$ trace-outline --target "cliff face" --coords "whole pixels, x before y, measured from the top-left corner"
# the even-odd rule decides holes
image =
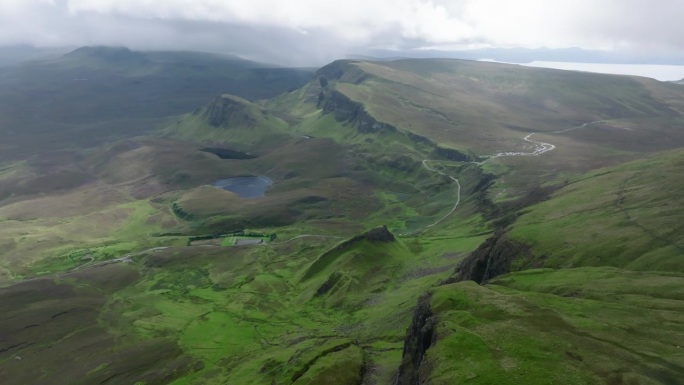
[[[503,233],[501,233],[488,239],[462,261],[456,270],[453,276],[446,280],[445,284],[471,280],[483,285],[489,280],[495,277],[514,271],[543,267],[543,261],[544,257],[537,257],[530,251],[530,247],[523,243],[516,241],[507,239]]]
[[[415,308],[412,320],[404,340],[404,345],[401,364],[398,370],[395,385],[415,385],[425,383],[427,369],[423,363],[424,354],[435,341],[434,328],[436,324],[436,320],[430,307],[430,293],[425,293],[419,298]]]
[[[318,85],[320,89],[317,101],[317,107],[322,108],[323,114],[333,114],[337,121],[343,123],[350,123],[360,134],[381,133],[400,133],[398,129],[391,124],[379,121],[367,112],[363,104],[352,100],[341,92],[329,88],[328,78],[320,75]],[[473,157],[454,149],[439,146],[430,139],[412,132],[400,132],[409,139],[417,144],[423,145],[427,145],[433,148],[433,154],[437,157],[455,161],[473,161]],[[327,71],[332,73],[337,76],[340,76],[335,66]]]
[[[325,100],[322,107],[324,114],[332,113],[337,121],[342,122],[351,122],[360,133],[373,133],[381,131],[396,132],[396,127],[386,123],[380,122],[375,119],[367,112],[362,104],[357,102],[353,101],[343,94],[337,91],[333,91],[328,97],[322,95],[318,102]]]
[[[223,95],[215,98],[212,104],[209,105],[204,112],[210,125],[217,127],[232,127],[251,128],[255,127],[258,122],[254,112],[259,110],[247,101],[233,96]]]
[[[480,284],[484,284],[490,279],[514,270],[520,270],[538,267],[542,267],[543,258],[535,257],[531,252],[529,246],[520,242],[506,239],[504,233],[500,233],[488,239],[477,249],[464,259],[451,277],[440,284],[444,285],[467,280],[472,280]],[[406,333],[401,363],[397,373],[395,385],[417,385],[427,383],[431,366],[423,361],[428,349],[438,341],[434,330],[440,317],[432,312],[430,305],[431,292],[427,292],[420,297],[414,309],[413,317]]]
[[[439,157],[454,161],[460,161],[464,162],[471,161],[474,159],[472,157],[466,154],[461,152],[454,149],[446,148],[438,146],[435,146],[434,154]]]
[[[366,240],[376,243],[387,243],[394,242],[395,238],[393,234],[388,230],[386,226],[374,228],[362,234],[353,237],[341,243],[330,251],[338,251],[346,249],[361,241]]]
[[[315,76],[322,80],[320,82],[327,84],[328,81],[337,81],[355,84],[359,84],[368,78],[368,74],[354,65],[355,61],[351,60],[337,60],[321,68],[316,72]]]

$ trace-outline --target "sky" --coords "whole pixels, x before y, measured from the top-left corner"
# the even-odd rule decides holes
[[[43,47],[98,45],[127,46],[134,49],[195,50],[236,54],[250,59],[287,65],[320,65],[351,54],[366,54],[374,52],[395,52],[398,57],[404,52],[437,52],[469,49],[522,47],[559,49],[571,47],[630,55],[646,62],[652,57],[684,54],[684,0],[322,0],[0,0],[0,45],[28,44]]]

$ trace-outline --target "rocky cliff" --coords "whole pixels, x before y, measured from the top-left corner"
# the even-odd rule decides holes
[[[397,128],[390,124],[379,122],[369,114],[361,103],[352,100],[340,92],[335,90],[327,96],[323,93],[319,99],[319,104],[322,104],[322,109],[324,114],[333,114],[336,120],[340,122],[349,122],[357,129],[359,133],[372,133],[382,131],[396,132]]]
[[[418,300],[414,312],[412,320],[405,337],[401,363],[397,373],[395,385],[412,385],[423,384],[427,374],[427,369],[423,363],[424,354],[435,341],[434,328],[436,324],[436,317],[434,317],[430,305],[430,299],[431,295],[429,292],[422,295]]]
[[[230,128],[235,127],[248,128],[252,128],[256,126],[259,120],[265,113],[256,106],[244,99],[231,95],[222,95],[216,97],[212,103],[206,107],[200,110],[205,116],[210,125],[217,127],[223,127]]]
[[[504,233],[499,233],[484,242],[474,251],[467,256],[460,264],[452,276],[443,283],[446,284],[460,282],[466,280],[471,280],[483,285],[489,280],[500,275],[506,274],[510,272],[542,267],[544,258],[536,256],[532,253],[528,245],[518,241],[508,239]]]

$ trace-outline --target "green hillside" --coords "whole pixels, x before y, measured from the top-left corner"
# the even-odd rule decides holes
[[[448,284],[429,290],[430,296],[420,308],[430,321],[422,326],[436,337],[429,349],[412,352],[423,359],[419,365],[405,365],[405,378],[415,378],[417,371],[428,370],[433,383],[450,383],[461,380],[473,383],[637,383],[641,384],[676,383],[684,371],[680,342],[684,337],[684,323],[680,316],[684,300],[684,261],[681,249],[681,205],[677,192],[682,181],[672,177],[681,166],[684,152],[676,150],[583,175],[549,196],[547,200],[520,211],[519,217],[505,233],[466,258]],[[483,287],[469,282],[452,283],[468,279],[487,282]]]
[[[251,100],[273,97],[304,84],[310,79],[311,70],[284,68],[240,59],[232,56],[190,52],[143,52],[111,47],[83,47],[55,59],[30,61],[0,69],[0,132],[3,136],[0,159],[26,159],[32,151],[40,153],[57,149],[77,149],[131,136],[146,135],[169,124],[175,116],[186,113],[209,102],[217,95],[229,93]]]
[[[683,241],[679,171],[684,164],[684,87],[636,77],[591,74],[456,60],[336,61],[314,72],[272,67],[231,57],[184,52],[137,52],[124,49],[93,47],[76,50],[50,63],[32,63],[0,70],[0,81],[18,94],[0,93],[0,130],[12,140],[0,142],[0,368],[4,384],[340,384],[677,384],[684,375]],[[267,177],[272,183],[261,198],[244,198],[213,184],[232,177]],[[72,88],[61,87],[64,77],[88,78]]]
[[[682,209],[684,205],[680,192],[684,185],[684,181],[677,176],[684,164],[684,151],[676,150],[611,168],[598,170],[581,177],[554,193],[549,200],[525,210],[509,231],[511,237],[531,245],[534,252],[546,256],[545,266],[557,268],[579,266],[613,266],[636,270],[680,271],[684,269],[682,227]]]

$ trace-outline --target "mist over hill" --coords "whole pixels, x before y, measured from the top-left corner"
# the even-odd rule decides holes
[[[680,341],[684,341],[684,241],[680,170],[684,163],[684,86],[631,76],[593,74],[455,59],[337,60],[317,69],[284,68],[230,56],[191,52],[151,52],[109,47],[83,47],[49,60],[31,61],[0,68],[0,277],[0,374],[6,384],[342,384],[677,384],[684,375]],[[230,184],[269,180],[262,198],[243,198]]]

